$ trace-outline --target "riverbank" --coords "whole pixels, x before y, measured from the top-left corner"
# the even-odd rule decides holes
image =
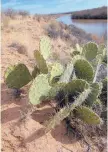
[[[107,21],[107,7],[105,6],[97,8],[96,8],[84,10],[73,12],[71,17],[73,18],[71,19],[106,19]]]

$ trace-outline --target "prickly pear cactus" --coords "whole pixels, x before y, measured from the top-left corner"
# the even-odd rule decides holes
[[[96,58],[96,57],[98,53],[98,46],[94,43],[92,42],[88,42],[90,43],[85,44],[83,48],[82,53],[86,58],[87,60],[91,61]]]
[[[57,84],[59,83],[56,84],[52,87],[51,88],[48,94],[48,99],[51,100],[56,100],[57,96],[60,92],[63,92],[63,90],[66,84],[65,83]]]
[[[100,98],[102,102],[106,107],[107,105],[107,91],[108,79],[106,77],[105,80],[104,78],[102,82],[103,86],[102,91],[100,94]]]
[[[70,115],[74,109],[82,104],[88,96],[89,92],[90,94],[90,89],[85,89],[75,100],[70,106],[65,106],[64,108],[60,109],[60,111],[59,112],[55,114],[56,115],[52,117],[46,124],[46,132],[50,131],[52,129],[57,125],[61,123],[60,122]]]
[[[61,76],[64,70],[63,66],[59,63],[54,63],[52,66],[50,73],[50,81],[51,83],[55,82],[55,80],[56,78]]]
[[[59,83],[68,83],[70,81],[72,73],[74,68],[72,63],[68,63],[66,68],[60,78]]]
[[[34,51],[34,56],[36,60],[37,64],[38,67],[41,73],[46,74],[48,73],[48,68],[45,60],[42,55],[41,55],[39,51]]]
[[[46,98],[47,98],[49,91],[51,88],[49,85],[48,79],[48,75],[44,74],[41,74],[37,76],[34,80],[30,88],[29,93],[29,99],[30,103],[32,103],[34,105],[40,104],[42,101],[43,100]]]
[[[4,77],[5,79],[6,80],[9,74],[14,70],[15,66],[16,65],[12,65],[10,66],[6,69]]]
[[[82,120],[86,123],[90,125],[95,125],[103,123],[102,122],[101,118],[91,109],[87,107],[83,106],[79,107],[78,106],[75,110],[76,116]]]
[[[85,88],[86,90],[89,86],[89,84],[84,80],[80,79],[76,79],[74,80],[73,80],[67,84],[65,85],[64,90],[65,94],[71,94],[71,96],[76,96],[80,93],[84,91]]]
[[[102,54],[106,49],[106,48],[105,44],[100,44],[98,48],[98,54]]]
[[[82,59],[78,59],[80,60],[76,60],[75,64],[74,62],[75,73],[77,77],[77,78],[82,79],[84,79],[88,81],[92,81],[94,76],[94,73],[93,68],[90,63],[86,60]]]
[[[91,92],[88,97],[87,100],[86,104],[89,106],[92,106],[93,104],[98,98],[101,92],[102,87],[97,83],[93,83],[92,85],[91,83]]]
[[[40,75],[40,71],[38,67],[36,66],[35,66],[32,72],[32,77],[35,78],[39,73]]]
[[[18,65],[8,68],[5,74],[5,79],[6,77],[5,81],[6,79],[6,83],[9,88],[14,88],[19,89],[26,85],[27,84],[32,80],[32,76],[31,76],[27,67],[23,64],[18,64]]]
[[[51,48],[50,39],[47,37],[43,37],[40,41],[40,51],[42,55],[45,60],[48,59],[48,58],[51,54]]]

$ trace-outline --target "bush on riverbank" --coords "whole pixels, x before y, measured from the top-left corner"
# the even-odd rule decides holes
[[[85,10],[73,12],[72,15],[72,19],[107,19],[107,7],[100,7],[102,8],[97,8]]]

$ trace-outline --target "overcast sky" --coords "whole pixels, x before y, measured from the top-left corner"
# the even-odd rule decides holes
[[[2,9],[13,8],[19,10],[26,10],[33,14],[36,13],[46,14],[51,13],[65,12],[72,11],[81,10],[86,9],[99,7],[108,5],[107,4],[107,0],[2,0]]]

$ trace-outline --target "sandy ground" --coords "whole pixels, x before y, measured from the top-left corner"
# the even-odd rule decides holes
[[[23,20],[18,19],[10,22],[10,24],[8,28],[2,30],[2,68],[1,91],[1,106],[2,111],[1,113],[2,119],[1,123],[2,127],[2,147],[1,151],[6,152],[86,152],[87,150],[87,146],[83,141],[79,140],[76,140],[73,136],[69,137],[66,135],[66,128],[64,122],[59,126],[58,126],[52,131],[50,133],[44,134],[44,124],[43,126],[44,121],[51,117],[53,110],[50,105],[47,104],[43,107],[38,108],[38,110],[30,117],[25,121],[21,120],[20,122],[21,118],[20,110],[25,108],[28,103],[28,97],[26,88],[24,88],[25,91],[23,95],[20,99],[15,100],[13,96],[12,95],[12,90],[7,88],[4,81],[4,72],[9,65],[21,62],[25,63],[30,70],[31,71],[33,67],[34,63],[32,59],[34,49],[38,49],[39,45],[39,40],[41,37],[43,33],[44,35],[43,26],[47,23],[43,21],[42,20],[41,24],[36,21],[32,21],[31,19]],[[22,44],[26,46],[27,48],[27,56],[18,53],[13,47],[9,47],[13,42],[17,42]],[[53,42],[53,44],[57,44],[55,46],[57,49],[62,43],[62,47],[65,47],[65,43],[58,39],[58,43]],[[98,152],[99,150],[96,146],[93,152]]]

